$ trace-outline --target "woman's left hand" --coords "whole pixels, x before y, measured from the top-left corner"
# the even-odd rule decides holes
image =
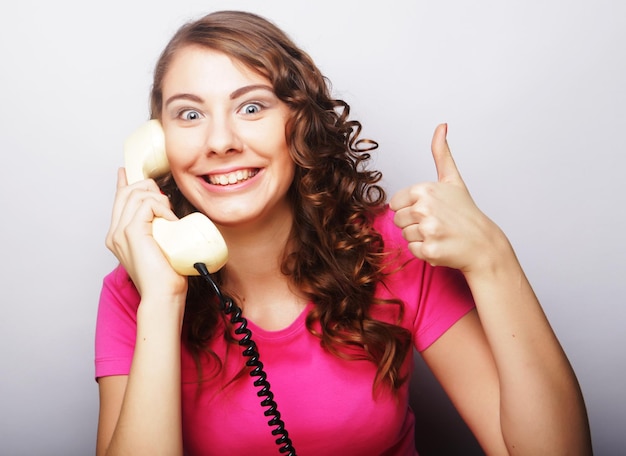
[[[487,266],[490,260],[496,260],[497,254],[493,249],[499,244],[493,241],[506,239],[498,227],[480,211],[474,202],[455,164],[446,140],[447,124],[441,124],[435,130],[431,148],[438,176],[438,182],[420,183],[397,192],[390,201],[390,208],[396,212],[394,222],[402,231],[404,237],[408,242],[408,248],[415,256],[433,265],[450,267],[466,272]]]

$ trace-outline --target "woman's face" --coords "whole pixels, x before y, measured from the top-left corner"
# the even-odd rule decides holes
[[[222,227],[262,222],[269,218],[290,216],[291,210],[286,195],[294,177],[295,165],[290,157],[285,135],[285,126],[290,114],[288,107],[276,97],[269,80],[222,53],[199,46],[187,46],[177,51],[163,80],[163,103],[161,119],[165,133],[167,154],[173,176],[182,194],[199,210]]]

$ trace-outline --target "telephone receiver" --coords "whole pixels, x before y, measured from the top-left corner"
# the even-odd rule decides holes
[[[170,221],[163,218],[155,218],[152,223],[152,235],[172,267],[178,274],[189,276],[200,275],[194,264],[203,263],[211,274],[222,268],[228,259],[228,251],[224,240],[216,226],[203,214],[196,212],[175,221]],[[165,174],[169,171],[169,165],[166,154],[164,133],[159,120],[152,119],[141,126],[127,138],[124,144],[125,167],[128,185],[149,178],[156,178]]]

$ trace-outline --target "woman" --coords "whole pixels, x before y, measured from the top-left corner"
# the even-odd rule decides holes
[[[203,279],[182,277],[172,270],[151,235],[151,222],[156,216],[172,220],[198,210],[215,222],[229,247],[229,262],[215,276],[221,290],[244,310],[292,444],[299,454],[372,454],[415,455],[413,416],[407,402],[413,345],[420,351],[487,454],[590,454],[590,439],[584,405],[576,378],[503,232],[474,205],[446,144],[446,125],[437,126],[431,146],[439,181],[413,186],[394,195],[387,207],[378,172],[364,168],[375,142],[359,139],[360,123],[348,119],[348,104],[331,98],[326,82],[314,63],[274,25],[255,15],[238,12],[217,12],[180,28],[162,53],[155,70],[151,114],[163,124],[171,173],[157,182],[149,179],[128,186],[121,169],[107,244],[121,264],[105,279],[98,316],[96,366],[101,401],[97,454],[280,454],[272,431],[229,320],[221,314],[215,294]]]

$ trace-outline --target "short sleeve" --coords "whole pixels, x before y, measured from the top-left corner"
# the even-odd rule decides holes
[[[385,298],[397,298],[403,301],[404,307],[403,326],[412,331],[415,346],[419,352],[427,348],[461,318],[475,307],[471,292],[461,271],[444,267],[434,267],[412,255],[409,250],[400,230],[393,222],[393,212],[388,210],[377,218],[375,226],[383,236],[386,251],[391,259],[387,269],[390,273],[385,279],[384,286],[379,295]]]
[[[415,346],[420,353],[426,349],[442,335],[462,317],[475,307],[472,295],[462,274],[457,270],[441,267],[433,267],[426,265],[422,279],[421,292],[413,325]]]
[[[125,375],[129,373],[134,350],[136,334],[136,314],[140,299],[139,295],[131,280],[123,267],[119,266],[104,278],[99,301],[95,335],[95,378],[113,375]]]

